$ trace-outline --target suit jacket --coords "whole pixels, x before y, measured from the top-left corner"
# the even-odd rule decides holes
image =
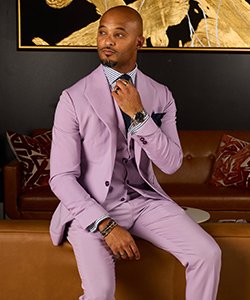
[[[66,223],[76,218],[83,229],[108,212],[102,206],[106,199],[112,177],[116,155],[118,123],[111,92],[101,65],[90,74],[62,93],[56,110],[53,129],[53,136],[51,154],[51,173],[50,184],[52,191],[61,200],[51,220],[50,231],[53,244],[58,245],[61,241],[63,236]],[[151,160],[165,173],[170,174],[174,172],[180,167],[182,160],[182,152],[176,126],[176,107],[171,92],[163,85],[156,82],[138,70],[136,82],[136,87],[141,97],[143,105],[148,114],[157,113],[165,113],[160,127],[150,118],[146,123],[136,134],[132,135],[134,142],[135,161],[141,177],[156,193],[167,199],[171,200],[162,189],[157,181],[152,168]],[[144,193],[145,197],[152,197],[150,191]]]

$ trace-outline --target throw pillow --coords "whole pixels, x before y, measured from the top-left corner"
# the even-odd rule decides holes
[[[42,186],[48,185],[48,182],[50,174],[50,150],[51,146],[52,134],[51,129],[43,134],[37,136],[33,138],[29,136],[24,135],[11,131],[7,131],[7,138],[10,145],[14,153],[19,161],[21,162],[23,175],[22,189],[25,190],[31,189]]]
[[[217,153],[211,181],[209,183],[216,186],[233,186],[250,189],[250,143],[247,142],[228,135],[223,135]]]

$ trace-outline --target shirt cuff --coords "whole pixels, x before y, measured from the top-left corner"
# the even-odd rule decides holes
[[[149,118],[149,116],[147,113],[144,120],[142,123],[137,123],[139,124],[135,125],[132,123],[128,129],[128,132],[132,135],[137,133],[142,126],[146,123]]]
[[[108,218],[112,218],[108,215],[105,215],[101,217],[94,222],[90,225],[87,227],[87,230],[94,233],[95,232],[97,231],[99,223]]]

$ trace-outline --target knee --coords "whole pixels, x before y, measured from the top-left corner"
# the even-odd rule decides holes
[[[221,255],[222,253],[220,248],[218,244],[217,244],[213,239],[211,244],[210,242],[210,246],[208,251],[209,253],[208,252],[208,257],[212,257],[210,258],[214,261],[220,261],[221,259]]]
[[[209,242],[204,245],[203,246],[199,252],[199,255],[198,255],[200,262],[204,265],[209,265],[210,267],[215,266],[218,268],[220,268],[221,262],[221,257],[222,253],[220,248],[216,242],[214,241],[216,240],[211,239]]]

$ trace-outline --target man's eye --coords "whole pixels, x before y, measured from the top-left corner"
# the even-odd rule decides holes
[[[119,33],[117,33],[116,36],[119,37],[123,37],[123,34]]]

